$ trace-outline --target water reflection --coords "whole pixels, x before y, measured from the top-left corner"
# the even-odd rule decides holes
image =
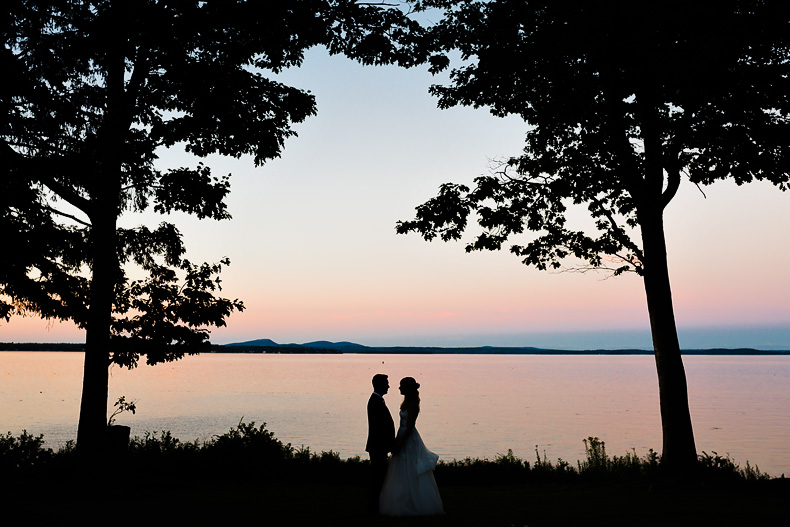
[[[584,456],[582,439],[593,434],[605,440],[608,453],[622,455],[633,447],[639,455],[661,447],[657,381],[651,356],[481,356],[459,355],[230,355],[208,354],[154,367],[143,366],[130,372],[116,367],[111,370],[110,401],[121,395],[138,401],[136,415],[121,414],[117,423],[131,426],[134,435],[168,429],[183,440],[207,439],[236,425],[240,420],[266,422],[279,439],[316,450],[335,450],[344,457],[363,454],[367,429],[365,409],[372,374],[382,372],[395,379],[413,375],[421,385],[420,433],[441,458],[492,457],[511,448],[517,456],[533,460],[536,446],[552,460],[561,457],[572,462]],[[685,361],[698,451],[728,453],[743,465],[747,459],[772,475],[790,474],[790,357],[744,357],[686,356]],[[41,433],[53,447],[76,436],[82,366],[81,353],[33,353],[0,352],[0,421],[3,431]],[[395,391],[387,396],[389,408],[395,413],[401,398]]]

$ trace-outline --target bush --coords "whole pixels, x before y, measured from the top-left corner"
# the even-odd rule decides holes
[[[5,436],[0,435],[0,472],[5,474],[15,470],[22,472],[41,467],[53,460],[54,454],[52,450],[43,446],[43,435],[35,436],[28,434],[25,429],[18,437],[14,437],[9,431]]]
[[[216,436],[202,447],[201,454],[207,469],[218,476],[229,476],[234,478],[251,479],[275,479],[282,476],[286,462],[293,459],[294,450],[290,444],[284,444],[265,428],[266,422],[256,428],[254,421],[248,424],[241,421],[237,427],[233,427],[225,434]]]
[[[356,483],[364,484],[368,477],[369,461],[357,456],[344,460],[334,451],[313,452],[306,446],[295,448],[278,440],[265,424],[246,423],[242,421],[226,433],[205,442],[182,442],[168,431],[163,431],[158,435],[147,432],[142,438],[134,437],[130,442],[128,452],[108,458],[118,478],[143,481],[155,473],[162,477],[195,481],[230,478],[264,482],[286,481]],[[642,458],[633,450],[622,456],[608,456],[604,441],[596,437],[584,439],[586,456],[574,467],[561,458],[553,463],[535,447],[536,459],[532,464],[515,456],[511,450],[490,459],[467,458],[449,461],[440,460],[436,468],[436,478],[440,485],[523,484],[528,483],[564,484],[575,481],[629,481],[648,484],[659,475],[661,458],[652,449]],[[17,437],[9,433],[0,436],[0,470],[6,483],[21,478],[39,478],[46,472],[47,476],[68,475],[76,465],[75,447],[72,441],[56,452],[44,446],[42,436],[32,436],[25,431]],[[699,472],[701,480],[724,484],[736,484],[771,479],[747,462],[743,469],[728,456],[704,452],[699,457]]]
[[[748,461],[743,469],[730,458],[729,454],[721,456],[713,450],[711,455],[704,451],[698,458],[700,470],[703,477],[710,482],[718,482],[761,481],[771,479],[768,475],[761,472],[757,466],[751,466]]]
[[[634,449],[623,456],[614,456],[610,458],[607,454],[605,448],[605,442],[596,437],[589,437],[583,441],[585,446],[586,460],[577,462],[578,471],[586,477],[592,477],[608,479],[638,479],[657,475],[659,464],[659,455],[652,449],[641,459]]]

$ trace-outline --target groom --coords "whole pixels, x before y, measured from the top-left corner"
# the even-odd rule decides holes
[[[375,514],[379,513],[379,497],[388,466],[388,453],[392,451],[395,437],[395,429],[392,417],[382,397],[388,392],[389,386],[387,375],[381,374],[375,374],[372,381],[374,391],[371,395],[367,405],[367,411],[369,430],[367,442],[365,450],[369,453],[371,464],[371,477],[368,502],[368,512]]]

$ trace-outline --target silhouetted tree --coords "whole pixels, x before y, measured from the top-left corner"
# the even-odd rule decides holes
[[[229,190],[229,176],[214,176],[208,166],[160,168],[155,162],[162,148],[178,146],[199,157],[216,154],[238,157],[249,154],[257,166],[279,155],[286,139],[295,134],[290,126],[317,112],[313,95],[265,76],[302,63],[304,50],[319,43],[366,63],[410,61],[390,46],[409,24],[400,12],[343,0],[290,0],[286,2],[219,2],[135,0],[57,1],[8,0],[0,25],[2,34],[0,104],[6,117],[0,127],[0,228],[5,243],[0,255],[0,317],[31,313],[48,319],[69,320],[86,330],[85,361],[78,438],[80,451],[100,451],[107,419],[108,367],[112,363],[134,368],[142,354],[150,365],[207,349],[210,326],[222,326],[233,311],[244,309],[240,301],[218,297],[220,271],[229,261],[197,265],[185,259],[181,235],[174,225],[165,221],[157,227],[121,228],[117,220],[126,211],[184,212],[202,218],[229,219],[224,199]]]
[[[474,190],[461,184],[442,184],[439,195],[418,207],[415,220],[398,223],[398,233],[419,232],[426,239],[459,240],[472,214],[482,230],[465,250],[499,250],[507,240],[530,231],[536,234],[514,241],[509,250],[537,269],[560,268],[568,257],[590,268],[608,268],[616,275],[632,270],[643,277],[658,375],[663,436],[662,466],[680,472],[696,465],[696,451],[688,404],[686,379],[678,342],[667,263],[663,213],[684,179],[697,186],[732,177],[737,184],[766,179],[786,191],[788,185],[790,88],[787,3],[766,1],[679,2],[474,0],[426,1],[419,7],[442,9],[443,19],[431,28],[432,47],[440,52],[459,51],[463,62],[451,72],[451,84],[431,87],[442,109],[456,105],[487,106],[496,116],[518,115],[528,124],[524,153],[506,161],[489,175],[477,178]],[[587,231],[574,230],[566,224],[566,210],[571,205],[586,205],[595,226]],[[432,58],[434,72],[450,66],[448,56],[439,54]]]

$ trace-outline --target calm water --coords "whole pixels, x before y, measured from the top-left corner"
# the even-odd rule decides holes
[[[373,373],[388,373],[393,391],[385,398],[394,415],[400,402],[396,384],[402,376],[414,376],[421,384],[422,411],[417,425],[427,445],[444,459],[494,456],[511,448],[519,457],[534,460],[536,446],[554,462],[559,457],[574,462],[584,456],[583,438],[596,435],[606,442],[607,453],[622,455],[633,448],[641,456],[651,448],[661,452],[661,435],[655,367],[651,356],[586,356],[374,355],[285,355],[207,354],[172,363],[128,371],[116,367],[111,370],[110,402],[122,395],[138,401],[136,415],[122,414],[116,422],[131,426],[133,436],[168,429],[183,440],[207,439],[243,421],[265,422],[281,441],[308,446],[314,451],[335,450],[343,457],[363,455],[367,428],[365,409]],[[689,395],[698,451],[725,453],[744,466],[746,459],[771,475],[790,474],[790,357],[743,357],[697,356],[684,358],[689,384]],[[50,353],[0,352],[0,432],[43,434],[53,448],[76,436],[82,369],[82,353]]]

